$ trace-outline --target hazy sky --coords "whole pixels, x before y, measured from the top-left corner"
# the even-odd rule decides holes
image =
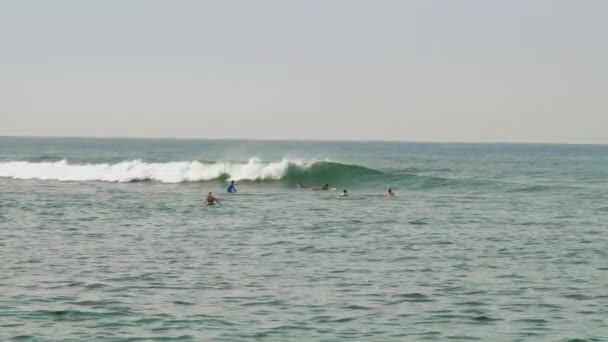
[[[208,1],[152,0],[64,1],[0,0],[0,135],[118,136],[287,139],[371,139],[394,140],[570,142],[608,143],[608,0],[474,0],[366,1],[344,0]]]

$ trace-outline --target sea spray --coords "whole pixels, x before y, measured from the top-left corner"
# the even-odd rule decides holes
[[[156,181],[164,183],[195,182],[215,180],[223,178],[238,181],[270,181],[285,180],[292,183],[301,182],[329,182],[341,179],[346,180],[366,175],[382,173],[360,166],[343,164],[326,161],[283,160],[274,162],[265,162],[255,157],[243,163],[233,162],[219,162],[211,163],[195,161],[181,161],[161,163],[148,163],[141,160],[126,161],[112,164],[105,163],[97,164],[72,164],[65,160],[53,162],[40,162],[12,161],[0,163],[0,177],[4,177],[16,179],[27,179],[69,181],[133,182],[140,181]]]

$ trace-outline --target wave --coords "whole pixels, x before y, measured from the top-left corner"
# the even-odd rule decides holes
[[[277,181],[282,180],[291,183],[329,183],[333,182],[351,180],[370,175],[381,175],[382,172],[355,165],[350,165],[326,161],[316,161],[310,162],[284,159],[277,162],[264,162],[257,158],[252,158],[246,162],[241,163],[229,162],[211,162],[189,161],[158,163],[150,163],[139,160],[125,161],[112,164],[107,163],[95,164],[72,164],[65,160],[44,162],[16,161],[0,162],[0,177],[19,179],[54,180],[61,181],[87,181],[120,182],[156,181],[164,183],[196,182],[216,180],[255,181]]]
[[[358,165],[353,165],[321,160],[309,161],[290,159],[268,162],[255,157],[243,162],[185,161],[155,163],[135,160],[112,163],[102,163],[90,164],[69,162],[65,160],[54,161],[45,156],[41,161],[0,161],[0,178],[86,182],[92,181],[121,183],[151,181],[166,183],[196,182],[233,180],[241,182],[276,183],[292,187],[298,184],[311,187],[323,185],[357,187],[361,186],[378,188],[393,187],[397,189],[401,187],[411,190],[421,190],[448,189],[464,193],[482,191],[533,193],[542,192],[562,191],[573,188],[556,185],[540,185],[513,183],[489,179],[461,178],[444,177],[426,174],[421,170],[411,168],[399,170],[377,170]]]

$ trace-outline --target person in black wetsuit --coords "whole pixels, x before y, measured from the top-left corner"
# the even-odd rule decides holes
[[[312,190],[329,190],[329,184],[325,184],[322,188],[316,188]]]

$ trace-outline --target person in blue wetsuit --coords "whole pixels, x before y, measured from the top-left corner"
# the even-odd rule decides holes
[[[231,181],[231,182],[228,188],[227,187],[227,192],[230,193],[236,193],[237,191],[236,187],[235,186],[234,181]]]

